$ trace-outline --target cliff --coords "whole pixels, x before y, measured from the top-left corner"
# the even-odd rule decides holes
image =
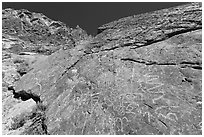
[[[32,112],[20,117],[24,123],[11,130],[22,129],[20,134],[61,134],[69,135],[73,134],[82,135],[96,134],[139,135],[147,135],[151,134],[158,135],[174,135],[181,134],[185,135],[189,134],[198,135],[202,135],[202,31],[202,10],[201,3],[191,3],[185,5],[124,18],[112,22],[104,25],[98,28],[98,34],[92,38],[78,39],[78,34],[73,46],[68,45],[69,48],[60,48],[50,55],[33,63],[31,70],[14,83],[13,92],[19,95],[19,98],[25,98],[25,92],[30,100],[37,98],[35,109]],[[20,36],[26,33],[19,31],[20,33],[13,35],[19,39],[27,42],[27,40]],[[67,28],[65,39],[69,39],[68,34],[73,37],[73,30]],[[49,25],[49,32],[55,33],[56,28],[50,28],[50,23],[44,21],[44,25]],[[10,31],[2,32],[11,35]],[[43,40],[41,42],[50,44],[51,43]],[[57,43],[60,41],[53,39]],[[28,21],[32,22],[33,18]],[[45,38],[50,37],[46,35]]]

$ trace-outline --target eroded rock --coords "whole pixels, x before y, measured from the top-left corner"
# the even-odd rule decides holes
[[[86,32],[79,27],[78,26],[75,30],[67,26],[63,23],[59,21],[55,21],[50,19],[44,15],[40,13],[35,13],[24,9],[18,10],[8,9],[4,9],[2,12],[2,26],[3,38],[10,37],[14,40],[10,43],[8,42],[4,44],[6,45],[10,44],[9,45],[11,51],[17,53],[24,51],[26,51],[49,55],[60,49],[62,47],[70,48],[74,47],[77,42],[81,40],[90,39],[91,37],[92,36],[88,36]],[[19,41],[17,42],[12,42],[14,41]]]
[[[46,134],[70,135],[74,134],[81,135],[97,134],[138,135],[144,134],[165,135],[189,134],[198,135],[202,135],[202,47],[202,30],[201,3],[192,3],[177,7],[134,16],[121,19],[99,27],[99,34],[91,40],[83,40],[76,44],[76,46],[68,50],[61,49],[49,56],[44,60],[39,61],[34,65],[32,70],[15,83],[15,91],[17,93],[23,90],[38,95],[46,108],[41,119],[46,118],[41,124],[46,126]]]
[[[26,124],[32,123],[26,121],[25,118],[25,116],[30,114],[32,111],[35,106],[36,108],[36,102],[33,100],[31,99],[26,101],[20,102],[16,104],[10,109],[9,108],[9,112],[6,113],[2,123],[3,125],[4,131],[3,129],[3,134],[20,134],[23,130],[24,132],[24,126],[25,128]],[[8,101],[3,105],[8,105],[9,102]],[[11,97],[10,99],[12,100]]]

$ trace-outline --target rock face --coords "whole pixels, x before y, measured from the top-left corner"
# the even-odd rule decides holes
[[[82,34],[82,29],[78,27],[79,28],[73,29],[68,27],[63,23],[59,21],[55,21],[50,19],[44,15],[40,13],[29,12],[28,10],[23,10],[25,9],[20,10],[6,9],[2,11],[2,24],[3,38],[12,37],[14,37],[14,39],[18,39],[19,42],[15,43],[10,49],[14,52],[25,51],[30,51],[39,53],[48,54],[48,55],[58,50],[59,48],[68,46],[69,48],[74,46],[74,45],[77,41],[86,39],[88,36],[86,32],[84,30]],[[82,37],[75,37],[76,33],[80,33]]]
[[[34,63],[45,60],[48,56],[61,48],[68,49],[73,47],[82,41],[85,41],[92,38],[88,36],[86,32],[79,27],[78,25],[76,29],[70,28],[61,22],[52,20],[42,14],[31,12],[27,10],[21,9],[23,10],[4,9],[2,12],[2,76],[2,80],[3,118],[3,128],[2,130],[3,134],[28,134],[24,131],[34,134],[42,134],[46,133],[42,128],[43,122],[43,118],[44,112],[40,111],[44,109],[42,109],[40,104],[36,105],[35,101],[40,99],[34,94],[24,92],[16,93],[9,88],[24,75],[33,69]],[[31,99],[35,104],[36,106],[33,111],[25,114],[20,111],[21,115],[17,115],[13,116],[8,114],[15,114],[17,109],[16,110],[15,106],[19,106],[21,108],[26,108],[25,104],[31,105],[31,102],[27,102],[27,99]],[[29,130],[25,130],[28,126]],[[34,128],[30,128],[31,125]]]
[[[15,84],[15,92],[19,93],[23,91],[36,96],[40,98],[40,115],[37,124],[32,124],[26,128],[22,134],[46,134],[59,135],[66,134],[70,135],[74,134],[79,135],[83,134],[124,135],[146,135],[150,134],[159,135],[176,135],[181,134],[185,135],[189,134],[198,135],[202,135],[202,29],[202,10],[201,3],[190,3],[190,4],[125,18],[104,25],[98,28],[98,34],[92,39],[87,39],[76,42],[74,46],[68,50],[62,48],[44,59],[34,63],[33,69],[21,77]],[[32,132],[40,127],[39,132]],[[76,36],[80,36],[75,32]]]
[[[25,118],[22,117],[24,117],[33,111],[33,107],[34,109],[36,105],[36,102],[31,99],[23,102],[16,103],[9,111],[5,116],[4,119],[3,124],[6,125],[2,128],[4,128],[3,133],[3,134],[8,133],[6,134],[11,134],[11,135],[15,134],[17,135],[21,133],[23,129],[22,127],[26,122]],[[9,101],[13,99],[11,99],[4,102],[7,103],[2,105],[8,105]],[[30,124],[32,123],[30,122],[29,122]]]

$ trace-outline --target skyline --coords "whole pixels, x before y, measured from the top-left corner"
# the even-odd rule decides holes
[[[8,8],[17,9],[15,10],[22,9],[26,9],[30,11],[31,12],[41,13],[53,20],[60,21],[64,23],[68,26],[72,28],[74,28],[78,25],[83,29],[89,34],[94,35],[96,35],[97,31],[97,28],[102,25],[124,17],[135,15],[139,14],[153,11],[185,4],[184,2],[3,2],[2,5],[2,9]]]

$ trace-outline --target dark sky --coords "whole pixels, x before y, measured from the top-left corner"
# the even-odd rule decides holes
[[[35,12],[42,13],[51,19],[56,20],[58,20],[65,23],[69,26],[73,28],[75,28],[77,24],[78,25],[83,29],[87,31],[88,35],[89,34],[95,35],[98,27],[106,23],[125,17],[138,14],[165,8],[172,7],[179,5],[185,4],[186,3],[176,2],[172,3],[166,2],[160,3],[162,2],[152,2],[154,3],[146,2],[116,2],[118,3],[110,2],[83,2],[48,2],[25,2],[27,3],[21,2],[4,2],[3,1],[2,6],[3,9],[7,8],[20,9],[26,9],[32,12]]]

